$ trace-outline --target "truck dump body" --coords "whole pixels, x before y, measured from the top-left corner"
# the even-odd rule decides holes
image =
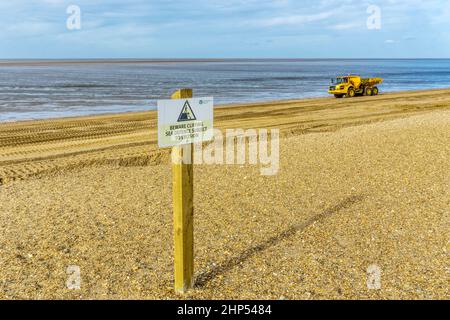
[[[382,78],[364,78],[366,79],[361,79],[361,85],[369,86],[371,87],[377,85],[382,84],[383,80]]]

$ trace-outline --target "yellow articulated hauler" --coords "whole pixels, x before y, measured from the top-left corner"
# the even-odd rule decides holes
[[[342,76],[332,80],[332,86],[330,86],[328,92],[333,95],[337,98],[348,97],[354,97],[358,95],[362,96],[365,95],[369,96],[378,95],[379,91],[377,86],[383,82],[383,78],[362,78],[357,75],[350,75],[348,76]]]

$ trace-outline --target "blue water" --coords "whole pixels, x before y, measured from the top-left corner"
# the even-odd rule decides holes
[[[351,73],[369,77],[382,77],[386,80],[380,88],[382,92],[436,88],[450,88],[450,59],[446,60],[323,60],[245,61],[166,63],[126,63],[62,64],[32,65],[0,63],[0,121],[8,121],[105,113],[149,110],[155,108],[157,99],[166,99],[176,88],[193,87],[195,96],[214,96],[216,104],[221,104],[329,96],[326,92],[332,77]]]

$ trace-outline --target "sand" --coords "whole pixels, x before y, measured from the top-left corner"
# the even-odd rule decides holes
[[[218,128],[280,128],[283,136],[280,142],[280,173],[274,176],[260,176],[259,166],[195,166],[195,262],[196,288],[185,297],[199,299],[448,299],[448,274],[450,138],[450,89],[339,100],[315,99],[259,104],[216,109],[215,116]],[[7,299],[114,299],[180,299],[173,291],[171,175],[167,151],[156,149],[155,114],[150,112],[3,124],[0,129],[0,298]],[[68,290],[66,268],[71,265],[79,266],[81,273],[81,290]],[[375,264],[381,271],[381,289],[369,291],[367,268]]]

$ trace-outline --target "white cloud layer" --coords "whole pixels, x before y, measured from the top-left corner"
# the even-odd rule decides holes
[[[450,57],[450,39],[447,31],[450,27],[450,1],[446,0],[361,0],[329,0],[307,1],[281,0],[127,0],[16,0],[0,2],[0,58],[55,57],[291,57],[439,57]],[[78,5],[82,11],[82,30],[72,31],[66,29],[66,7],[72,4]],[[367,9],[373,3],[381,8],[382,30],[370,30],[366,29]],[[395,40],[396,46],[386,46]]]

